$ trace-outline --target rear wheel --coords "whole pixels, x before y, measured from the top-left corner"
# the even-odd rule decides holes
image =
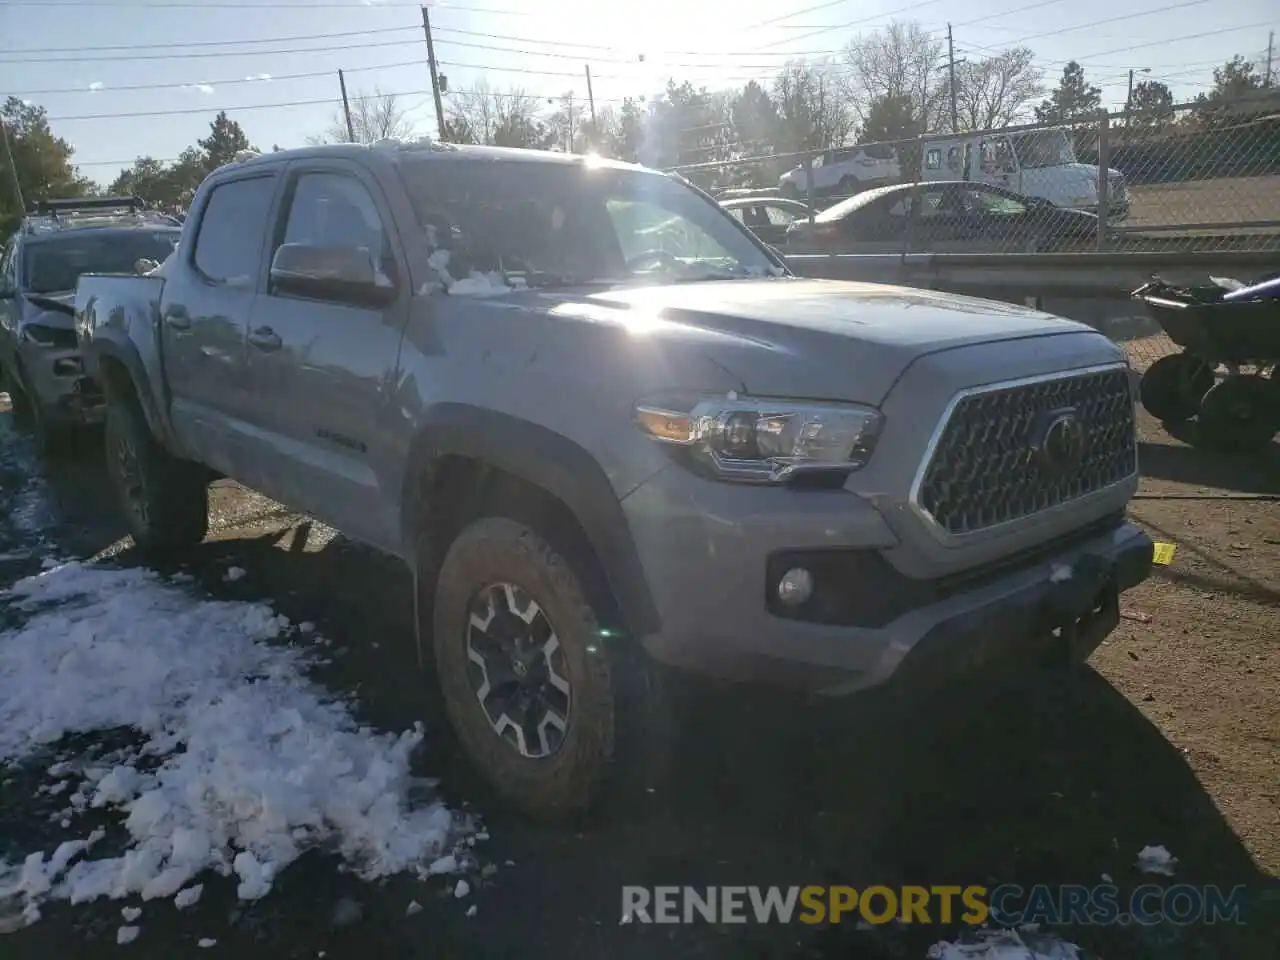
[[[106,413],[105,442],[107,469],[123,514],[138,549],[150,555],[169,555],[192,547],[204,540],[208,527],[208,475],[198,465],[173,457],[156,442],[136,401],[131,397],[115,397],[110,400]]]
[[[1212,366],[1194,354],[1182,353],[1164,357],[1155,361],[1142,376],[1139,387],[1142,404],[1151,415],[1164,422],[1180,423],[1195,417],[1207,392],[1214,386],[1214,371]]]
[[[1207,392],[1200,408],[1197,427],[1198,444],[1223,451],[1254,451],[1264,448],[1271,442],[1280,426],[1280,406],[1273,383],[1261,376],[1235,375],[1226,378]]]

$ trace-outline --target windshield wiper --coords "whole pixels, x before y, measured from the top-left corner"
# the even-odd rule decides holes
[[[523,281],[524,285],[529,288],[543,289],[582,286],[595,286],[610,285],[621,282],[615,279],[582,277],[568,274],[559,274],[539,271],[532,273],[510,273],[506,274],[508,281],[517,280]]]
[[[634,276],[660,278],[665,282],[678,284],[683,283],[743,279],[753,275],[741,265],[729,266],[701,263],[686,263],[678,267],[673,265],[642,272]]]

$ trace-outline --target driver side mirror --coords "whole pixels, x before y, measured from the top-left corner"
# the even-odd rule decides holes
[[[385,307],[396,298],[395,283],[378,272],[368,251],[362,248],[303,244],[284,244],[277,249],[272,261],[270,275],[272,291],[311,299],[332,301],[376,308]]]

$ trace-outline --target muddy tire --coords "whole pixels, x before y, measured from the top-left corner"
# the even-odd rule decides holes
[[[113,397],[106,411],[105,446],[107,469],[121,510],[137,548],[146,555],[166,558],[195,546],[203,540],[208,530],[208,485],[206,473],[196,465],[173,457],[156,442],[137,403],[130,397]]]
[[[438,677],[448,714],[465,752],[494,789],[517,809],[537,817],[562,818],[579,814],[598,804],[607,792],[617,799],[644,793],[641,782],[658,782],[666,755],[666,725],[652,720],[661,693],[644,664],[634,662],[631,642],[602,629],[603,599],[594,596],[569,556],[528,526],[511,519],[492,517],[474,521],[454,540],[444,559],[436,584],[433,612],[434,651]],[[648,749],[619,752],[618,747],[642,738]]]

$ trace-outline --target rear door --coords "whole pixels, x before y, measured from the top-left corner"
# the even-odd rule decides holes
[[[178,436],[198,450],[211,467],[251,486],[261,485],[263,465],[254,458],[246,428],[252,402],[246,359],[246,338],[250,316],[263,284],[263,255],[267,234],[268,213],[280,178],[269,169],[224,180],[209,190],[192,226],[196,232],[185,262],[167,278],[161,305],[161,325],[166,377],[172,394],[172,418]]]
[[[318,161],[292,166],[274,222],[267,263],[283,243],[299,243],[366,248],[386,281],[397,289],[396,300],[385,310],[288,294],[269,286],[255,308],[248,335],[248,361],[255,414],[267,447],[262,456],[275,464],[276,494],[357,539],[388,550],[399,543],[395,517],[387,505],[397,502],[398,492],[381,490],[379,464],[393,456],[390,419],[400,415],[387,406],[396,376],[400,339],[411,295],[408,271],[386,200],[373,178],[361,166],[341,161]]]

